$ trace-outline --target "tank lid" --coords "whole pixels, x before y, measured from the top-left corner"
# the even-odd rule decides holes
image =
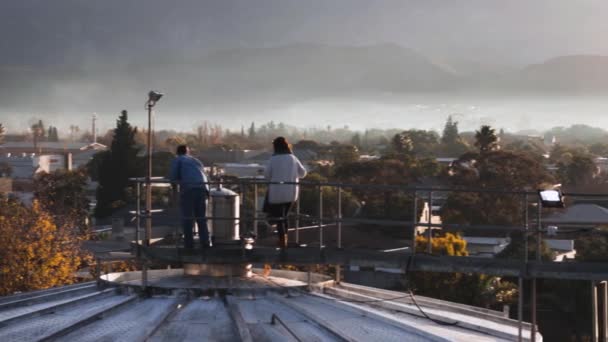
[[[237,196],[237,193],[229,189],[225,188],[215,188],[210,190],[210,196],[215,197],[228,197]]]

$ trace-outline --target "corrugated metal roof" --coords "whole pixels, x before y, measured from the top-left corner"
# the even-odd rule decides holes
[[[503,317],[501,313],[417,296],[419,304],[433,320],[425,319],[408,294],[343,283],[338,285],[326,281],[313,286],[313,292],[305,291],[306,283],[301,280],[307,273],[276,271],[277,278],[265,278],[260,275],[249,278],[233,278],[231,287],[209,292],[192,291],[181,288],[159,287],[164,277],[174,278],[179,275],[179,269],[165,272],[159,270],[151,276],[148,291],[137,292],[137,272],[126,274],[115,274],[107,279],[123,279],[107,289],[99,288],[93,282],[0,298],[0,341],[64,340],[69,341],[307,341],[501,341],[517,339],[517,322]],[[258,285],[266,283],[265,291],[245,292],[254,282]],[[207,286],[203,278],[190,277],[190,283]],[[451,322],[455,325],[442,325],[436,321]],[[529,323],[523,331],[529,335]],[[284,278],[290,274],[299,279]]]

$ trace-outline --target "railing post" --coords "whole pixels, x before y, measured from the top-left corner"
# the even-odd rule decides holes
[[[337,217],[337,228],[338,232],[337,233],[338,237],[337,238],[338,248],[341,249],[342,247],[342,188],[338,184],[337,189],[337,199],[338,203],[337,208],[338,206]],[[341,280],[341,265],[336,263],[336,283],[339,284]]]
[[[141,223],[141,184],[137,179],[136,184],[136,228],[135,232],[136,250],[136,257],[139,259],[141,256],[141,243],[140,239],[141,239],[140,235]]]
[[[531,315],[532,319],[531,336],[530,340],[534,342],[536,341],[537,321],[537,280],[534,276],[532,279],[531,300]],[[537,215],[536,240],[536,252],[535,254],[537,262],[541,260],[542,233],[541,232],[542,224],[541,220],[542,212],[542,203],[539,197],[537,201]]]
[[[598,342],[599,333],[598,328],[598,308],[597,306],[598,302],[598,298],[597,287],[595,281],[590,281],[591,294],[592,306],[592,339],[590,339],[594,342]]]
[[[428,196],[428,204],[427,225],[427,236],[428,240],[427,251],[428,254],[432,254],[432,225],[431,221],[432,215],[432,203],[433,199],[432,195],[432,191],[429,191]]]
[[[295,226],[296,230],[295,234],[296,244],[300,245],[299,244],[299,236],[300,218],[301,212],[300,208],[300,204],[301,202],[299,197],[298,200],[296,202],[296,223],[295,221],[296,228]]]
[[[523,316],[524,294],[524,279],[521,273],[518,279],[518,341],[523,341]],[[524,254],[522,264],[523,262],[520,272],[524,271],[526,267],[528,258],[528,245],[527,241],[528,225],[528,196],[527,194],[523,196],[524,216],[524,231],[522,232],[523,236]]]
[[[417,227],[418,218],[417,213],[418,210],[417,205],[417,191],[414,191],[413,196],[413,218],[412,223],[413,221],[412,238],[412,243],[411,252],[413,256],[416,252],[416,247]]]
[[[602,334],[602,341],[608,341],[608,282],[604,281],[599,282],[600,287],[602,292],[602,324],[601,328]]]
[[[341,186],[337,186],[337,199],[338,203],[337,208],[338,206],[337,217],[337,228],[338,232],[337,233],[338,237],[337,238],[338,248],[342,248],[342,190]]]
[[[254,182],[254,203],[253,224],[253,228],[254,234],[257,238],[258,234],[258,186],[256,182]]]
[[[318,223],[319,231],[319,244],[320,244],[319,248],[322,249],[323,247],[323,198],[322,185],[319,185],[319,219]]]

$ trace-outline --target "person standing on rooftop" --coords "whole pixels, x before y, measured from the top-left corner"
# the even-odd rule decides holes
[[[205,173],[203,163],[199,160],[191,156],[189,148],[185,145],[181,145],[177,147],[176,156],[171,165],[170,179],[174,186],[180,184],[180,205],[184,238],[184,247],[191,250],[194,246],[193,233],[194,221],[196,221],[198,228],[201,247],[205,248],[209,247],[209,235],[207,223],[206,212],[207,201],[209,196],[209,187]]]
[[[274,153],[268,162],[265,169],[265,178],[270,182],[284,182],[293,184],[270,184],[267,195],[268,207],[267,211],[269,215],[277,225],[279,247],[283,249],[287,247],[287,235],[288,231],[287,222],[287,215],[292,205],[298,198],[299,189],[297,183],[299,179],[306,176],[306,170],[296,156],[293,155],[290,145],[284,137],[277,137],[273,142]]]

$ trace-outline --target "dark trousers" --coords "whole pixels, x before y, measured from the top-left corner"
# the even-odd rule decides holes
[[[209,243],[209,235],[206,216],[207,196],[207,192],[202,188],[187,188],[181,190],[180,197],[180,203],[182,218],[182,224],[184,236],[184,248],[194,248],[193,233],[193,227],[195,219],[198,226],[200,242],[202,246],[207,246]]]
[[[277,223],[277,229],[279,236],[288,233],[287,215],[293,203],[291,202],[286,202],[288,203],[268,204],[268,212],[270,219],[270,223]]]

